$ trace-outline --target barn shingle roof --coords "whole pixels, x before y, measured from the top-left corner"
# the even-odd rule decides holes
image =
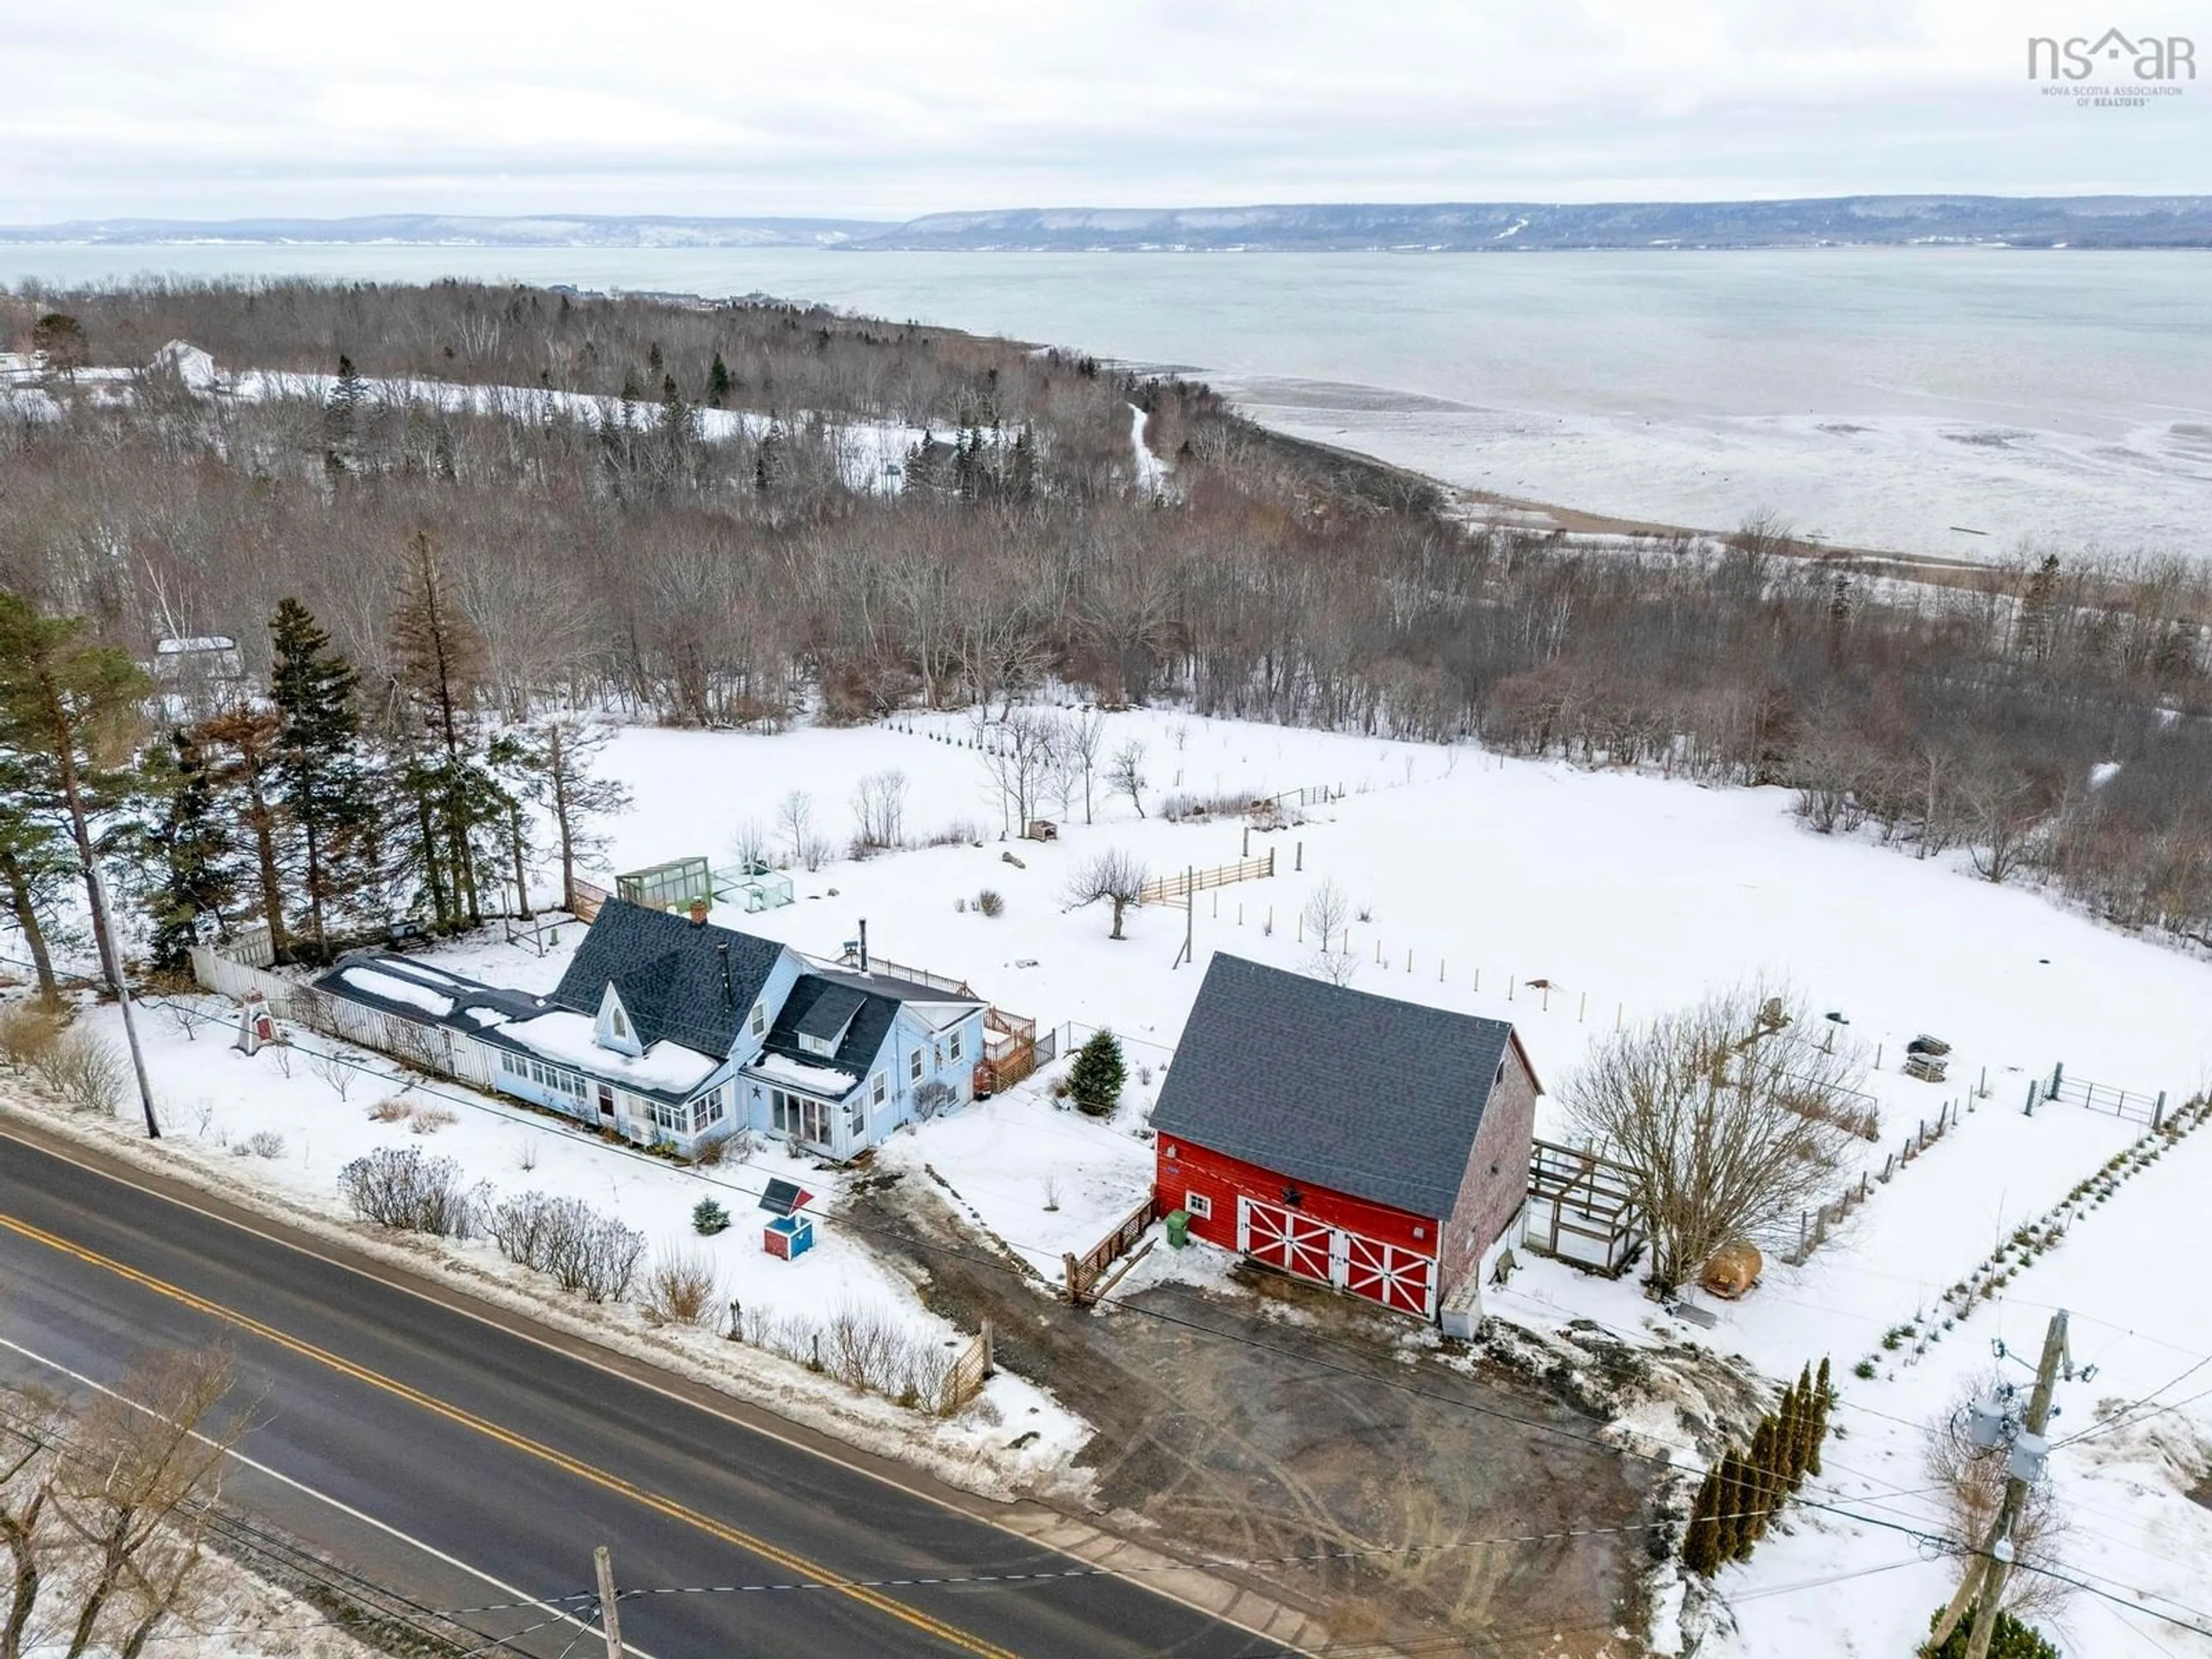
[[[1500,1065],[1514,1040],[1511,1024],[1415,1005],[1336,986],[1224,954],[1212,959],[1152,1117],[1153,1129],[1304,1182],[1438,1219],[1451,1213]]]

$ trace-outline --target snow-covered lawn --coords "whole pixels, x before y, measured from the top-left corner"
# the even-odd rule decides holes
[[[1050,1097],[1048,1079],[1066,1073],[1063,1063],[1009,1091],[890,1139],[878,1157],[888,1167],[935,1173],[951,1190],[951,1198],[1051,1285],[1061,1282],[1064,1252],[1085,1253],[1128,1216],[1150,1189],[1154,1165],[1151,1142],[1138,1137],[1157,1088],[1131,1078],[1121,1109],[1111,1121],[1091,1117]]]

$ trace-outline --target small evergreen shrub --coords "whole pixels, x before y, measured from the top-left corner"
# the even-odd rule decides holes
[[[1996,1616],[1987,1659],[2063,1659],[2059,1650],[2035,1629],[2002,1610]],[[1966,1659],[1973,1620],[1969,1617],[1961,1620],[1944,1643],[1932,1650],[1932,1659]],[[1930,1620],[1931,1633],[1941,1620],[1942,1609],[1939,1608]]]
[[[1082,1046],[1069,1073],[1069,1092],[1078,1107],[1090,1115],[1109,1116],[1115,1109],[1127,1079],[1127,1068],[1119,1040],[1109,1029],[1100,1029]]]
[[[692,1218],[695,1231],[702,1236],[710,1237],[726,1230],[731,1225],[731,1218],[726,1208],[713,1197],[702,1198],[694,1209]]]

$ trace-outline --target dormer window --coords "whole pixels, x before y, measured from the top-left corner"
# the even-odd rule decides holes
[[[611,1024],[613,1033],[619,1039],[629,1041],[630,1035],[625,1016],[618,1003],[611,1010]]]
[[[764,1003],[755,1003],[751,1011],[749,1024],[750,1033],[755,1039],[763,1037],[768,1028],[767,1012]]]

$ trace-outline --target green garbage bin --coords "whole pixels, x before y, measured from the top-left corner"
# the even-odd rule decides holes
[[[1188,1212],[1179,1208],[1168,1212],[1164,1218],[1166,1240],[1171,1249],[1184,1249],[1189,1242],[1189,1225],[1191,1218]]]

